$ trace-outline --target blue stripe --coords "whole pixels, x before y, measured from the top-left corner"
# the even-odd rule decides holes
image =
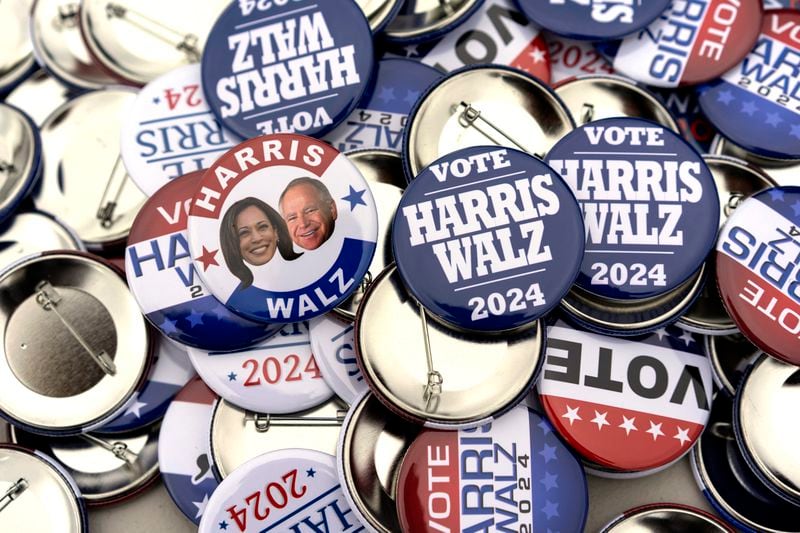
[[[231,146],[225,146],[223,147],[201,151],[186,153],[182,153],[175,155],[159,158],[154,159],[146,160],[146,164],[147,163],[161,162],[176,159],[188,158],[189,157],[211,153],[227,151]]]
[[[163,117],[165,118],[156,119],[140,122],[140,126],[159,123],[167,121],[175,121],[184,118],[189,118],[197,116],[206,115],[211,115],[210,111],[203,111],[181,115]]]
[[[293,517],[302,511],[313,505],[313,504],[326,497],[340,488],[341,486],[337,485],[310,501],[306,504],[283,518],[275,523],[266,528],[262,529],[260,533],[265,533],[273,529],[289,519]]]

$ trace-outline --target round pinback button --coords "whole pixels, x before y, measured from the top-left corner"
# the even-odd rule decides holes
[[[240,141],[226,131],[210,111],[201,87],[200,64],[192,64],[177,68],[148,83],[137,95],[134,103],[129,109],[121,126],[120,139],[120,150],[123,162],[130,178],[146,195],[151,196],[164,185],[177,177],[209,167],[221,155]]]
[[[555,307],[573,284],[581,266],[585,240],[581,211],[569,187],[558,174],[537,158],[517,150],[493,147],[474,147],[453,152],[430,164],[408,186],[397,209],[392,232],[393,248],[398,270],[410,293],[432,314],[458,329],[487,332],[510,330],[531,323]]]
[[[5,99],[5,102],[23,111],[38,125],[42,124],[49,115],[76,93],[40,69],[35,72],[12,90]]]
[[[140,392],[135,393],[128,403],[122,414],[96,430],[97,434],[104,434],[134,431],[144,426],[150,425],[162,418],[174,396],[195,376],[195,371],[189,359],[185,347],[171,341],[162,335],[154,333],[155,352],[155,360],[151,367],[146,383]]]
[[[12,89],[25,78],[34,71],[36,62],[32,52],[31,40],[28,30],[30,19],[31,6],[29,0],[10,0],[0,5],[0,20],[4,21],[3,30],[4,30],[2,51],[0,51],[0,94],[4,94]]]
[[[198,273],[190,253],[187,234],[188,207],[201,182],[203,171],[197,171],[173,180],[157,191],[140,209],[132,225],[125,254],[125,266],[128,284],[142,311],[150,322],[169,338],[182,344],[205,350],[234,350],[248,347],[267,338],[276,332],[279,327],[249,320],[236,315],[210,294]]]
[[[685,139],[697,147],[701,153],[709,153],[711,144],[717,132],[700,109],[698,96],[696,91],[693,87],[668,89],[660,88],[653,88],[653,92],[662,102],[677,122],[678,129]]]
[[[346,411],[346,406],[336,397],[318,406],[286,415],[277,415],[256,413],[239,408],[224,400],[220,400],[215,407],[211,427],[211,452],[216,475],[222,480],[244,463],[262,454],[278,450],[294,448],[301,445],[306,448],[334,455],[341,427]]]
[[[717,192],[713,177],[700,155],[676,133],[652,122],[633,118],[617,118],[597,121],[580,127],[560,140],[548,154],[546,162],[567,181],[582,208],[586,230],[586,253],[575,286],[606,299],[633,300],[663,295],[675,289],[695,275],[715,243],[719,222]]]
[[[739,386],[734,403],[733,425],[739,448],[752,471],[764,484],[778,496],[796,506],[800,505],[800,468],[796,460],[796,449],[795,444],[800,436],[800,431],[795,424],[789,423],[791,413],[799,398],[796,385],[800,372],[797,366],[783,363],[765,353],[748,368]]]
[[[360,307],[355,323],[356,354],[359,366],[370,388],[387,407],[405,418],[428,427],[450,429],[477,426],[511,409],[524,398],[537,378],[541,368],[544,333],[540,322],[497,336],[457,331],[430,318],[408,292],[395,267],[389,266],[372,282]]]
[[[515,0],[520,8],[527,17],[547,30],[574,39],[595,41],[617,39],[639,31],[661,15],[670,6],[670,0],[654,0],[639,3],[625,2],[592,2],[568,0]]]
[[[275,530],[279,526],[281,531],[299,531],[315,527],[328,531],[357,531],[361,526],[355,519],[343,495],[337,476],[334,456],[324,453],[300,448],[269,452],[245,463],[222,482],[212,496],[199,526],[199,533],[217,533],[221,530],[230,530],[250,533]],[[259,506],[254,506],[253,501],[257,496],[263,503]]]
[[[748,55],[739,63],[731,68],[718,80],[701,89],[700,106],[710,121],[724,136],[748,150],[763,156],[784,159],[800,159],[800,87],[797,83],[797,74],[789,59],[800,54],[800,11],[783,9],[771,11],[765,14],[759,29],[758,41]]]
[[[213,473],[209,435],[214,404],[218,398],[198,376],[188,383],[178,394],[169,406],[161,425],[158,448],[158,465],[167,491],[177,507],[192,522],[198,525],[211,496],[217,487],[218,483]]]
[[[51,250],[83,250],[83,244],[70,228],[61,223],[58,219],[46,214],[33,211],[31,212],[17,213],[8,221],[0,227],[0,242],[5,245],[0,251],[0,268],[4,268],[28,255]]]
[[[800,364],[800,339],[800,285],[795,280],[797,276],[797,257],[800,252],[800,229],[800,187],[778,187],[759,192],[740,204],[729,218],[720,233],[716,248],[716,278],[721,298],[729,314],[742,333],[754,344],[767,353],[792,364]]]
[[[93,430],[122,413],[128,401],[143,385],[150,362],[151,340],[139,309],[118,272],[100,259],[80,252],[57,251],[28,256],[0,272],[0,325],[4,334],[3,350],[0,356],[0,387],[5,392],[0,398],[0,413],[16,425],[33,432],[55,436],[76,434]]]
[[[143,85],[163,74],[181,65],[199,62],[210,30],[214,22],[229,2],[225,0],[212,0],[198,3],[191,0],[175,0],[168,2],[157,0],[138,0],[134,2],[108,2],[104,0],[85,0],[80,3],[80,29],[87,47],[92,55],[110,74],[132,85]]]
[[[622,40],[598,44],[598,49],[611,60],[615,71],[643,83],[657,87],[676,87],[680,85],[696,85],[719,77],[740,62],[750,51],[757,40],[763,11],[761,0],[746,0],[739,2],[731,2],[727,0],[709,0],[700,2],[672,2],[669,8],[651,24],[641,31]]]
[[[554,432],[551,425],[537,412],[525,406],[518,406],[493,422],[474,429],[449,432],[426,430],[419,434],[409,448],[400,468],[397,491],[397,505],[402,532],[429,532],[446,530],[464,532],[503,526],[521,531],[537,531],[548,528],[554,531],[582,531],[589,510],[586,478],[581,464]]]
[[[324,380],[329,385],[336,395],[349,404],[364,391],[369,389],[358,366],[355,351],[355,335],[353,323],[331,313],[312,319],[309,323],[309,332],[311,344],[315,359],[319,366]]]
[[[423,92],[434,82],[442,77],[442,72],[418,62],[406,59],[383,59],[377,63],[375,79],[371,92],[366,93],[358,105],[342,123],[324,136],[324,140],[341,151],[364,149],[382,149],[398,151],[401,149],[403,132],[410,112]]]
[[[67,2],[60,0],[36,0],[31,8],[30,35],[34,53],[39,63],[50,73],[66,85],[78,89],[97,89],[118,83],[118,79],[112,76],[91,55],[83,39],[80,28],[80,4]]]
[[[707,335],[704,339],[704,350],[712,365],[713,375],[717,388],[732,398],[736,392],[746,369],[763,353],[739,333],[730,335]]]
[[[32,119],[23,112],[11,105],[0,103],[0,137],[3,141],[0,145],[0,176],[3,180],[3,188],[0,192],[0,224],[12,215],[24,198],[29,195],[36,182],[40,179],[42,172],[42,143],[38,127],[33,123]]]
[[[189,358],[202,379],[220,396],[237,406],[261,413],[278,414],[291,413],[318,405],[331,397],[333,392],[322,378],[320,370],[313,356],[306,322],[287,324],[269,339],[253,347],[234,352],[209,352],[189,347]]]
[[[402,44],[412,44],[432,40],[448,33],[463,23],[480,7],[484,0],[449,0],[445,5],[438,1],[425,0],[411,3],[405,1],[400,11],[388,26],[383,30],[383,37],[390,42]]]
[[[43,124],[41,129],[45,166],[42,181],[33,194],[33,201],[38,209],[57,215],[75,231],[91,250],[102,250],[124,243],[136,214],[146,198],[127,176],[119,151],[119,129],[125,115],[135,98],[135,90],[118,88],[89,92],[70,100],[54,111]]]
[[[64,470],[52,459],[41,453],[10,445],[0,445],[0,463],[4,466],[0,475],[0,509],[0,529],[7,531],[29,530],[44,533],[87,533],[89,526],[84,501],[76,484]]]
[[[356,0],[356,2],[366,17],[373,34],[379,34],[385,27],[389,23],[396,17],[403,5],[403,0]]]
[[[602,529],[600,533],[632,533],[637,531],[653,533],[667,533],[671,531],[691,531],[695,533],[735,533],[732,528],[711,514],[687,505],[664,503],[646,505],[628,510],[613,520]]]
[[[121,502],[131,498],[157,480],[159,471],[157,457],[158,440],[160,427],[158,423],[109,437],[88,433],[70,437],[47,437],[30,433],[18,428],[12,430],[14,442],[27,448],[37,450],[55,459],[74,480],[87,504],[91,507]]]
[[[190,209],[188,224],[189,247],[198,273],[213,295],[238,314],[254,320],[268,322],[295,322],[321,315],[340,304],[355,290],[367,271],[375,251],[378,229],[375,201],[366,180],[348,158],[325,143],[302,135],[281,134],[255,138],[236,146],[220,158],[203,176]]]
[[[613,66],[600,54],[590,42],[574,40],[545,31],[543,34],[549,50],[551,69],[551,75],[550,84],[555,85],[578,76],[593,75],[605,75],[614,74]]]
[[[327,0],[321,3],[310,0],[295,0],[291,2],[232,2],[217,20],[209,36],[202,60],[203,87],[210,107],[223,125],[243,139],[274,133],[300,133],[319,137],[330,131],[345,119],[359,102],[371,79],[374,61],[371,31],[363,12],[353,0]]]
[[[591,333],[575,328],[560,320],[548,328],[547,352],[544,371],[538,385],[539,397],[545,412],[557,431],[585,460],[611,470],[632,473],[655,469],[673,462],[688,451],[707,425],[712,395],[713,382],[711,366],[702,349],[702,342],[688,332],[667,328],[642,337],[623,339]]]
[[[760,168],[776,181],[780,185],[794,185],[798,184],[798,175],[800,175],[800,159],[779,159],[763,157],[753,153],[739,146],[720,135],[716,135],[709,149],[709,154],[729,156],[743,160]]]
[[[496,144],[517,149],[542,157],[564,135],[574,128],[574,122],[569,112],[553,91],[542,82],[519,70],[492,65],[483,65],[457,70],[433,84],[420,99],[411,114],[404,134],[403,149],[404,168],[409,181],[433,162],[448,154],[463,148]]]

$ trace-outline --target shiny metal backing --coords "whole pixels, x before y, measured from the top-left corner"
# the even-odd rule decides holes
[[[734,533],[733,529],[728,527],[710,515],[699,510],[686,506],[675,506],[668,504],[657,504],[632,510],[619,517],[602,529],[600,533],[671,533],[675,532],[708,533]]]
[[[50,216],[34,212],[17,213],[6,225],[0,227],[0,270],[25,256],[40,252],[52,250],[82,250],[82,244],[76,235],[68,228]]]
[[[28,451],[4,446],[0,446],[0,497],[16,486],[14,499],[0,502],[0,507],[8,501],[7,505],[0,512],[0,531],[11,533],[82,533],[88,530],[83,510],[77,499],[75,490],[58,470],[41,458]]]
[[[11,440],[11,425],[4,421],[5,420],[0,419],[0,444],[10,442]]]
[[[350,506],[358,515],[360,521],[379,533],[390,533],[401,530],[396,505],[397,486],[401,463],[405,453],[422,428],[404,420],[391,412],[370,392],[359,398],[351,407],[344,425],[336,456],[341,485]]]
[[[70,85],[85,89],[97,89],[120,81],[107,73],[89,53],[80,31],[80,2],[73,0],[36,0],[31,13],[31,36],[34,52],[40,63],[57,77]]]
[[[734,396],[744,373],[749,365],[753,363],[762,353],[758,348],[752,345],[741,333],[730,335],[719,335],[713,336],[709,335],[704,337],[704,350],[712,364],[713,376],[717,386],[730,396]]]
[[[374,32],[383,26],[395,11],[402,0],[356,0],[356,2],[362,10],[367,18],[370,28]]]
[[[37,125],[41,125],[52,112],[67,101],[71,95],[71,90],[42,70],[38,70],[19,85],[6,97],[6,102],[24,111]]]
[[[12,435],[15,443],[28,448],[38,450],[57,460],[72,477],[78,486],[88,505],[103,505],[123,500],[144,488],[158,476],[158,437],[161,425],[157,423],[132,432],[109,436],[100,436],[89,434],[60,438],[52,438],[29,433],[18,428],[13,428]]]
[[[140,385],[149,362],[150,348],[145,322],[137,305],[120,276],[106,266],[85,255],[64,252],[30,257],[10,267],[0,275],[0,331],[4,332],[0,364],[0,409],[30,430],[60,434],[75,434],[97,426],[114,416]],[[112,375],[102,370],[97,357],[102,351],[113,364],[115,371]],[[47,290],[55,304],[46,304],[42,297],[42,290]],[[40,289],[42,282],[47,282],[50,288]]]
[[[407,153],[408,171],[414,176],[435,160],[456,150],[472,146],[499,145],[519,149],[542,158],[558,140],[574,128],[573,118],[558,97],[542,83],[517,70],[492,66],[467,68],[445,78],[424,96],[408,122],[404,149]]]
[[[7,215],[13,209],[23,196],[29,192],[35,174],[40,170],[41,146],[38,135],[32,122],[22,113],[11,106],[0,104],[0,213]]]
[[[116,88],[87,93],[67,102],[51,114],[41,128],[46,163],[41,184],[32,197],[37,208],[57,215],[68,225],[74,229],[89,248],[95,250],[122,244],[127,237],[133,221],[141,206],[147,198],[127,175],[119,153],[120,124],[135,99],[136,91]]]
[[[33,0],[3,0],[0,4],[0,19],[3,23],[2,47],[0,47],[0,90],[12,86],[27,72],[32,69],[35,63],[28,31],[30,10]]]
[[[80,11],[81,30],[89,50],[111,73],[133,84],[143,85],[155,78],[181,65],[199,62],[207,36],[217,18],[230,3],[228,0],[171,0],[167,2],[160,0],[82,0]]]
[[[392,223],[397,206],[407,183],[402,168],[402,159],[398,153],[386,150],[359,150],[345,155],[357,168],[369,184],[378,212],[378,237],[375,253],[364,280],[350,297],[332,311],[345,320],[354,321],[358,307],[371,281],[389,264],[393,262],[391,231]]]
[[[709,151],[711,154],[729,156],[743,160],[760,168],[770,176],[780,185],[800,185],[800,159],[777,159],[764,157],[750,152],[721,136],[717,135],[714,139]]]
[[[579,126],[595,120],[618,117],[632,117],[650,120],[679,133],[678,124],[664,105],[649,91],[634,82],[618,76],[581,76],[561,84],[555,88],[555,92],[563,101]]]
[[[589,329],[622,335],[634,335],[646,332],[672,322],[684,312],[702,289],[706,267],[704,263],[696,274],[670,292],[656,297],[629,301],[601,298],[574,286],[561,302],[562,309]]]
[[[405,2],[400,12],[391,22],[384,31],[387,37],[391,39],[412,41],[417,39],[425,41],[426,35],[440,33],[455,22],[468,14],[481,0],[417,0]]]
[[[800,403],[800,368],[780,361],[765,354],[756,361],[744,378],[737,395],[734,416],[734,425],[741,450],[757,475],[778,494],[796,505],[800,505],[800,463],[798,459],[797,444],[800,440],[800,426],[797,422],[798,407]]]
[[[391,409],[405,417],[431,427],[448,428],[473,427],[502,413],[515,405],[529,390],[537,376],[543,359],[544,335],[539,320],[522,331],[493,336],[454,331],[428,317],[424,323],[421,308],[409,295],[395,266],[391,265],[374,280],[361,304],[355,324],[356,351],[359,365],[372,391]],[[426,322],[429,340],[431,367],[426,356],[425,327]]]
[[[214,464],[220,476],[224,478],[243,463],[259,455],[272,451],[293,448],[302,448],[315,450],[334,455],[346,409],[346,405],[335,397],[326,403],[309,410],[289,415],[274,415],[258,414],[239,408],[224,400],[219,400],[215,407],[211,424],[211,451]]]

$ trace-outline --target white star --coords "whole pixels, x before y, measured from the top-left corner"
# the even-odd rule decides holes
[[[672,438],[674,438],[680,441],[682,446],[687,442],[691,440],[691,439],[688,435],[688,429],[683,429],[679,427],[677,427],[678,433]]]
[[[200,502],[191,502],[196,506],[198,510],[195,518],[200,518],[205,511],[208,503],[209,498],[208,494],[204,494],[203,500]]]
[[[578,413],[579,407],[572,409],[567,404],[567,412],[561,416],[564,418],[566,418],[570,421],[570,426],[572,426],[575,420],[582,420]]]
[[[409,45],[404,47],[405,49],[406,55],[407,57],[411,57],[418,54],[417,45]]]
[[[626,435],[629,435],[631,431],[637,431],[638,429],[634,424],[636,417],[628,418],[623,415],[623,423],[618,426],[626,431]]]
[[[657,440],[658,436],[666,436],[661,430],[662,423],[655,424],[651,421],[649,421],[651,427],[645,432],[652,435],[654,441]]]
[[[545,59],[545,55],[544,51],[540,49],[537,47],[538,48],[533,48],[532,52],[528,55],[533,59],[534,63],[539,63],[544,61]]]
[[[141,417],[140,410],[148,404],[146,403],[138,401],[138,394],[134,398],[133,402],[126,410],[123,416],[133,413],[137,419]]]
[[[656,330],[655,329],[655,334],[658,336],[659,340],[663,340],[664,335],[665,336],[669,336],[665,328],[660,328]]]
[[[606,421],[607,412],[600,413],[595,410],[596,417],[591,420],[592,423],[596,423],[599,431],[601,430],[604,425],[610,425],[610,423]]]
[[[692,334],[688,331],[684,331],[682,335],[679,338],[685,341],[686,346],[688,346],[695,341]]]

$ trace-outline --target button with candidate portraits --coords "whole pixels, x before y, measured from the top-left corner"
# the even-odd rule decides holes
[[[403,151],[404,166],[409,182],[434,161],[457,150],[475,146],[497,145],[518,149],[542,158],[563,135],[574,129],[574,122],[568,110],[552,90],[542,82],[519,70],[495,65],[482,65],[456,70],[432,85],[420,99],[411,114],[404,134]]]
[[[621,38],[639,31],[661,15],[669,6],[671,0],[650,0],[646,2],[609,2],[602,0],[587,1],[583,0],[515,0],[527,17],[547,30],[574,39],[597,41]]]
[[[30,193],[36,183],[40,179],[43,170],[42,153],[42,143],[39,130],[28,115],[11,105],[0,103],[0,170],[3,186],[0,196],[0,223],[8,219]]]
[[[758,42],[744,59],[725,73],[720,79],[701,89],[700,106],[712,124],[726,137],[741,147],[762,156],[783,159],[800,159],[800,86],[797,81],[797,66],[790,58],[800,56],[800,11],[783,9],[767,12],[759,29]]]
[[[319,366],[324,380],[329,385],[336,395],[349,404],[353,402],[355,398],[369,389],[358,366],[355,351],[355,335],[352,321],[345,320],[331,313],[309,320],[309,332],[312,349],[316,361]]]
[[[155,359],[151,367],[146,383],[140,392],[135,393],[128,403],[124,411],[117,417],[95,431],[99,434],[106,434],[133,431],[144,426],[150,425],[162,418],[173,398],[183,386],[195,376],[195,371],[190,361],[185,347],[168,339],[159,333],[153,334],[155,344],[154,355]]]
[[[277,330],[278,326],[248,320],[233,313],[211,294],[203,283],[191,258],[186,230],[188,206],[200,183],[204,171],[197,171],[170,181],[145,202],[134,220],[127,243],[125,258],[128,285],[147,319],[166,336],[185,345],[207,350],[232,350],[248,347],[267,338]]]
[[[368,269],[376,247],[378,224],[375,201],[366,180],[347,157],[325,143],[303,135],[279,134],[250,139],[228,151],[203,176],[189,211],[188,228],[189,245],[197,272],[213,295],[236,313],[253,320],[268,322],[297,322],[321,315],[343,302],[358,286]]]
[[[371,30],[363,12],[353,0],[295,0],[291,2],[232,2],[217,20],[209,36],[202,58],[202,83],[209,106],[223,125],[243,139],[274,133],[299,133],[319,137],[332,130],[354,110],[371,81],[374,60]]]
[[[432,40],[448,33],[466,21],[480,6],[484,0],[448,0],[444,3],[438,0],[424,0],[412,2],[403,2],[403,6],[397,15],[383,31],[382,37],[391,43],[410,44]]]
[[[742,333],[755,345],[770,355],[792,364],[800,364],[800,285],[797,281],[800,250],[800,187],[778,187],[762,191],[752,196],[737,207],[721,231],[716,248],[716,278],[721,298],[729,314]]]
[[[730,141],[721,135],[716,135],[709,149],[709,154],[729,156],[743,160],[758,167],[771,177],[780,185],[795,185],[800,184],[800,159],[780,159],[764,157],[749,151],[741,147]]]
[[[625,339],[592,333],[575,328],[560,319],[548,328],[545,367],[538,385],[539,397],[545,412],[557,431],[583,459],[603,469],[626,473],[647,472],[669,464],[686,454],[708,423],[713,385],[711,366],[703,351],[702,342],[690,333],[672,328],[661,329],[645,336]]]
[[[220,396],[237,406],[261,413],[278,414],[290,413],[318,405],[331,397],[333,392],[322,378],[320,370],[313,356],[306,322],[286,325],[269,339],[253,347],[234,352],[209,352],[192,348],[188,349],[190,359],[201,378]]]
[[[486,332],[511,330],[531,323],[555,307],[574,282],[583,259],[584,231],[580,209],[569,187],[558,174],[537,158],[517,150],[494,147],[473,147],[451,153],[429,165],[409,184],[399,204],[393,225],[393,248],[398,270],[410,293],[432,314],[457,329]]]
[[[166,183],[180,176],[209,167],[220,155],[240,141],[224,129],[209,109],[201,85],[200,65],[193,64],[176,68],[150,82],[137,94],[135,102],[129,109],[121,126],[120,147],[122,159],[129,176],[146,195],[151,196]]]
[[[356,2],[366,17],[372,32],[376,35],[382,31],[385,27],[399,12],[403,4],[403,0],[356,0]]]
[[[170,404],[161,425],[158,449],[158,462],[161,475],[168,493],[179,510],[193,523],[198,524],[211,495],[217,487],[218,483],[214,475],[212,466],[209,436],[214,403],[219,399],[198,376],[185,385]]]
[[[249,533],[275,531],[300,531],[314,526],[323,531],[357,531],[363,528],[356,520],[343,495],[337,476],[334,456],[318,451],[297,448],[270,452],[259,456],[244,464],[225,479],[211,497],[199,527],[199,533],[218,533],[221,529]],[[252,502],[256,497],[263,503],[255,507]]]
[[[94,58],[99,61],[108,72],[127,83],[140,86],[179,66],[199,62],[210,30],[216,19],[228,4],[228,0],[207,0],[200,2],[189,0],[173,0],[166,2],[159,0],[119,0],[112,2],[105,0],[82,0],[80,4],[80,29],[87,47]]]
[[[605,42],[597,45],[599,50],[611,60],[615,70],[640,82],[657,87],[676,87],[680,85],[696,85],[719,77],[740,62],[750,51],[757,40],[763,11],[761,0],[746,0],[733,2],[729,0],[706,0],[695,2],[674,1],[666,11],[646,28],[620,41]]]
[[[553,86],[578,76],[593,75],[607,75],[615,73],[613,67],[595,48],[590,42],[570,39],[545,31],[543,36],[548,46],[551,66],[551,77],[550,82]]]
[[[340,151],[363,149],[384,149],[397,151],[401,150],[403,132],[410,112],[423,92],[435,81],[442,77],[442,73],[432,67],[407,59],[384,59],[376,63],[376,72],[374,85],[344,122],[323,137],[328,142]]]
[[[614,118],[588,123],[564,137],[549,153],[546,162],[567,181],[582,208],[586,230],[586,252],[575,287],[604,298],[625,301],[656,297],[674,290],[696,275],[714,244],[718,228],[719,210],[716,187],[712,175],[700,155],[676,133],[652,122],[633,118]]]
[[[84,501],[79,489],[66,471],[51,458],[44,454],[13,445],[0,444],[0,462],[3,466],[0,476],[0,531],[20,531],[20,529],[45,533],[87,533],[90,529]]]
[[[582,531],[588,514],[588,500],[586,476],[580,462],[560,439],[546,419],[529,407],[520,405],[494,421],[473,429],[453,432],[426,430],[419,434],[408,449],[400,468],[397,484],[397,504],[401,530],[405,533],[448,531],[466,532],[505,527],[520,531]]]
[[[28,31],[31,7],[29,0],[10,0],[3,2],[0,6],[0,18],[3,22],[3,46],[0,52],[0,94],[4,94],[15,87],[21,81],[35,70],[36,62],[32,50],[30,35]]]
[[[712,514],[687,505],[666,503],[657,503],[643,506],[628,510],[601,529],[600,533],[629,533],[635,531],[642,532],[665,533],[669,531],[690,531],[694,533],[735,533],[735,530]]]

